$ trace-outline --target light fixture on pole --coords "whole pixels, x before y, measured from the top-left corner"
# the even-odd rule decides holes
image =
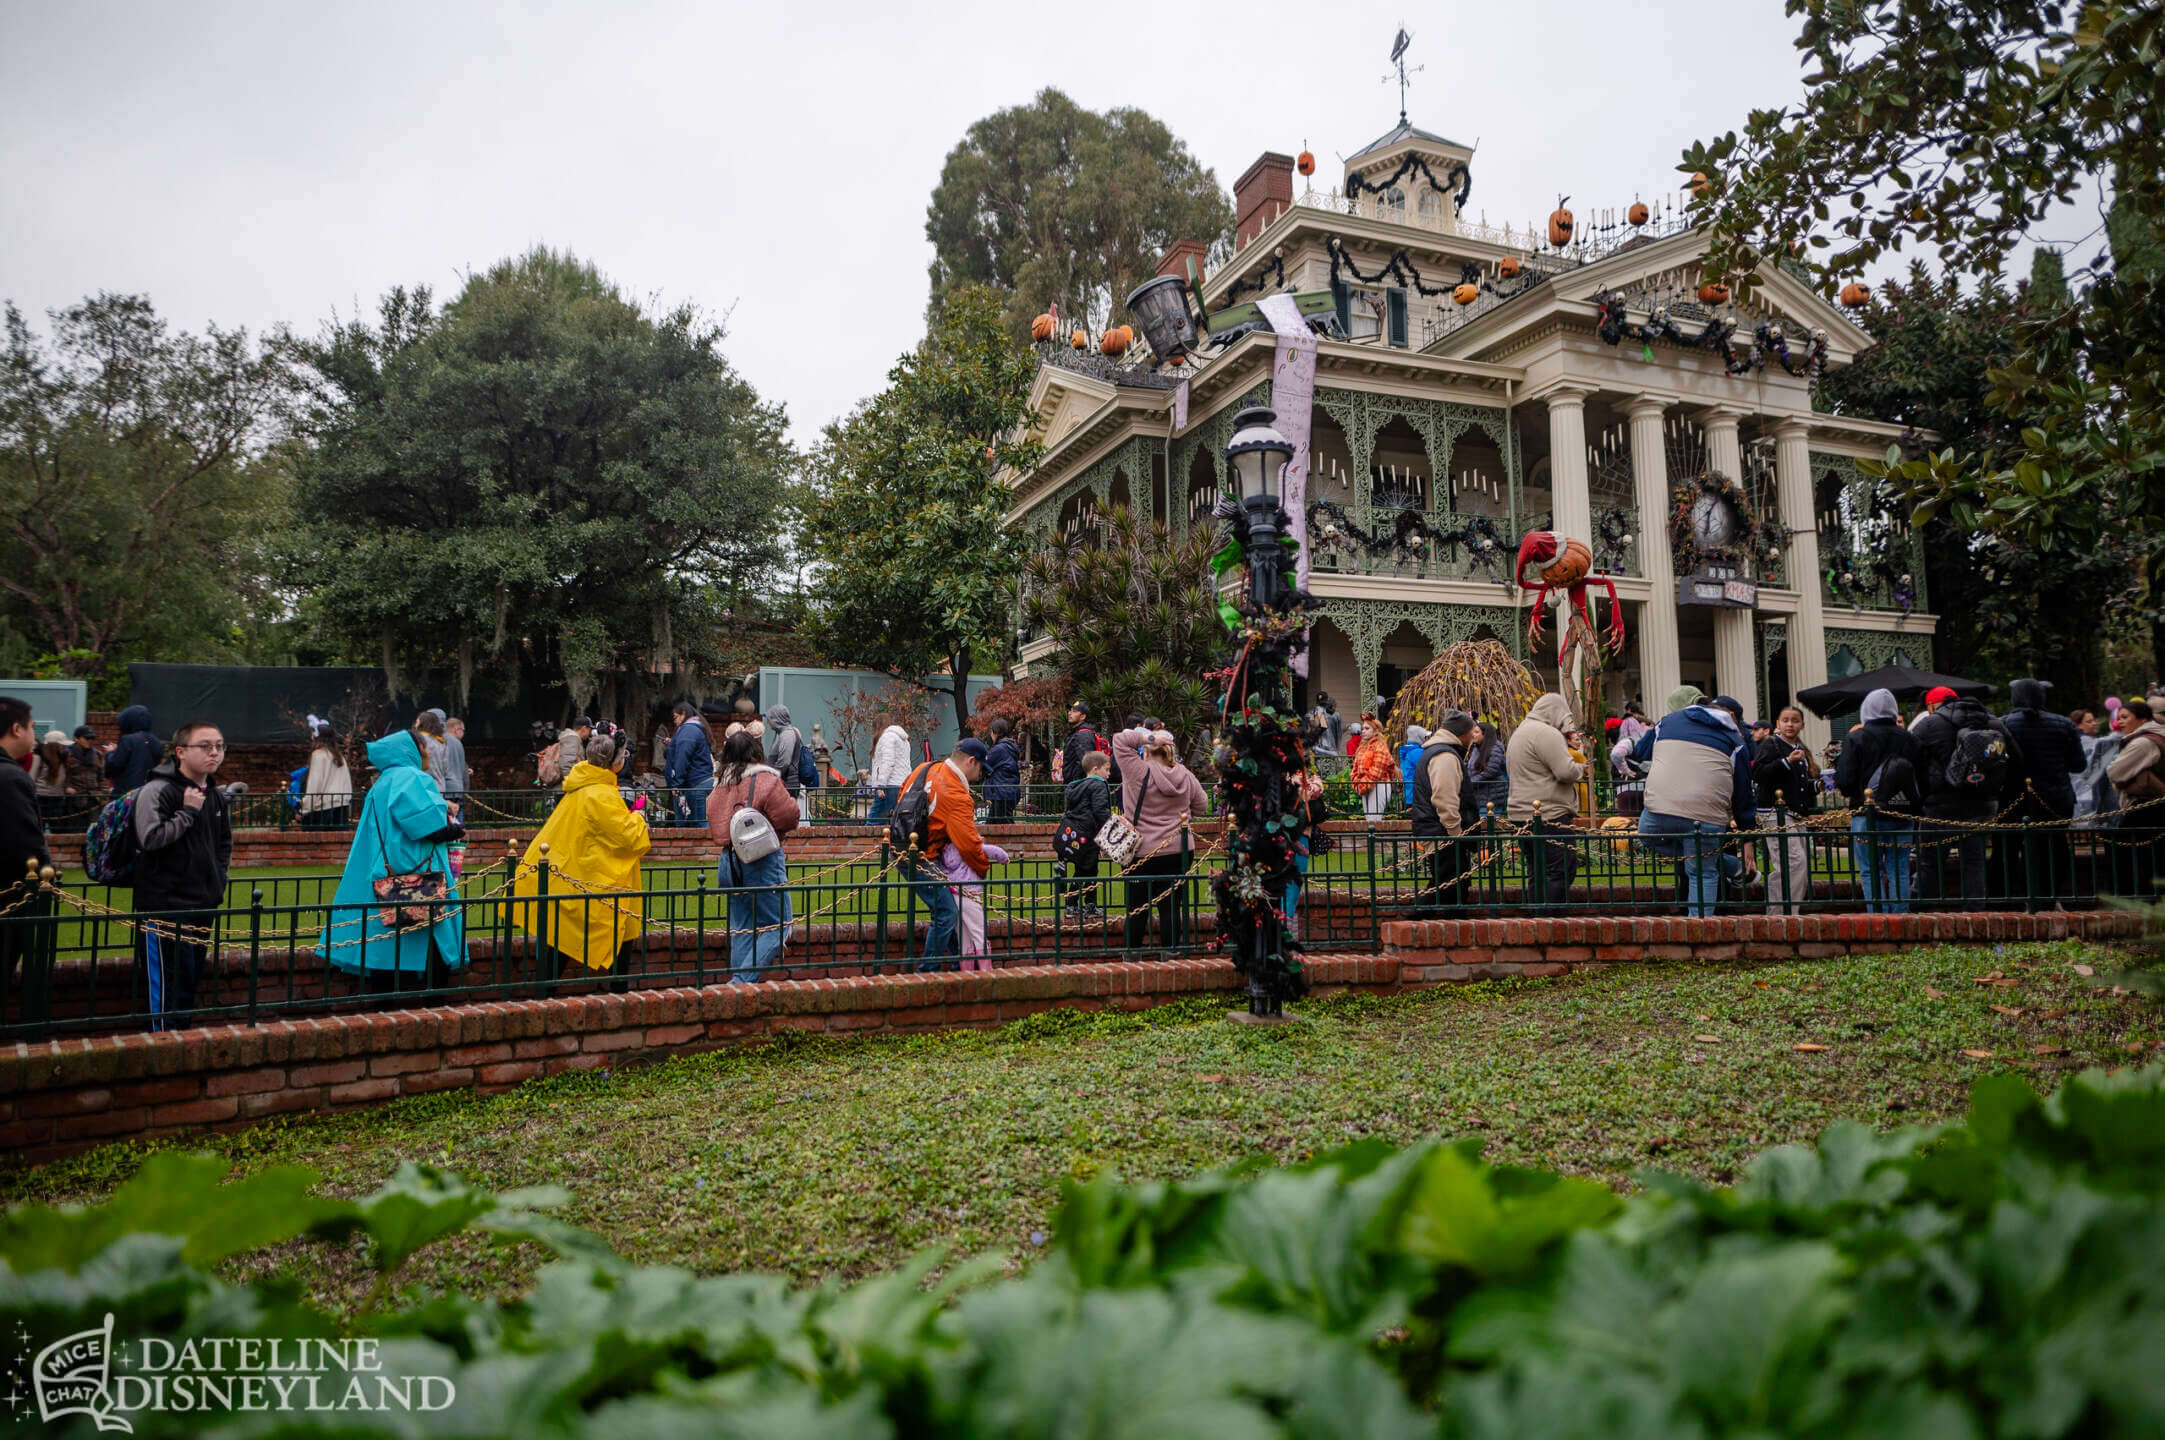
[[[1267,407],[1253,407],[1239,412],[1234,419],[1235,431],[1225,454],[1247,522],[1245,557],[1250,573],[1250,599],[1258,611],[1273,612],[1282,608],[1282,551],[1278,522],[1283,475],[1293,453],[1291,443],[1274,427],[1275,412]]]
[[[1195,318],[1189,308],[1186,285],[1175,275],[1163,275],[1146,282],[1128,295],[1126,305],[1130,316],[1140,328],[1154,356],[1161,363],[1172,362],[1191,352],[1199,342]]]

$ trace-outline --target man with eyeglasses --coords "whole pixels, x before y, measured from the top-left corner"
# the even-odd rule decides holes
[[[174,735],[171,755],[154,768],[133,805],[133,826],[137,847],[133,908],[148,919],[138,920],[138,962],[142,979],[140,997],[153,1029],[165,1029],[165,1015],[194,1009],[199,976],[223,901],[232,848],[232,829],[223,796],[210,782],[226,756],[226,741],[216,726],[200,721],[183,725]]]

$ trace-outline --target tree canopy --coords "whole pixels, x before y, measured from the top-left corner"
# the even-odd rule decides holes
[[[1000,471],[1027,472],[1041,454],[1041,444],[1022,439],[1036,360],[1015,346],[1001,324],[997,293],[973,286],[951,294],[931,335],[890,370],[886,389],[828,428],[814,455],[804,539],[818,566],[819,640],[836,662],[878,670],[919,686],[937,671],[948,677],[930,684],[951,698],[958,727],[968,726],[967,678],[974,661],[1004,657],[1024,539],[1004,524],[1013,497]]]
[[[1798,46],[1812,66],[1800,106],[1752,111],[1744,130],[1690,147],[1678,167],[1708,177],[1697,203],[1710,229],[1709,268],[1732,270],[1744,292],[1767,257],[1796,257],[1830,285],[1905,247],[1930,246],[1953,272],[1980,277],[2001,274],[2013,248],[2090,183],[2112,196],[2097,252],[2071,270],[2066,304],[2040,308],[2019,333],[2015,352],[1988,373],[1987,404],[2018,425],[2006,436],[1919,457],[1892,456],[1882,468],[1906,484],[1920,524],[1944,512],[1959,530],[2008,534],[2061,562],[2091,555],[2119,536],[2139,541],[2145,576],[2165,562],[2165,290],[2158,262],[2165,218],[2165,92],[2157,82],[2165,44],[2165,6],[2128,0],[1788,0],[1787,12],[1805,16]],[[2145,600],[2157,666],[2165,674],[2165,596],[2153,582]]]
[[[1005,292],[1003,307],[1008,331],[1019,339],[1031,318],[1051,302],[1085,322],[1104,325],[1123,313],[1127,293],[1151,275],[1161,254],[1175,240],[1190,239],[1215,247],[1231,235],[1231,204],[1211,171],[1161,121],[1135,107],[1092,112],[1050,87],[1026,105],[1009,107],[977,121],[947,157],[928,209],[925,234],[936,250],[930,274],[934,310],[960,287],[987,284]]]
[[[101,680],[121,661],[175,655],[205,660],[235,652],[254,615],[273,610],[255,540],[285,502],[285,469],[272,450],[280,408],[279,364],[242,331],[211,328],[202,336],[172,332],[143,295],[100,294],[50,316],[50,338],[40,338],[15,306],[5,308],[5,351],[0,367],[0,618],[45,658],[40,669]]]
[[[736,613],[758,605],[784,557],[781,511],[793,464],[780,407],[763,402],[722,355],[723,330],[686,306],[654,314],[574,256],[539,249],[477,275],[440,311],[426,289],[392,290],[373,324],[353,320],[291,347],[304,397],[297,528],[287,548],[291,580],[312,589],[319,623],[399,672],[455,667],[461,700],[482,670],[506,697],[526,681],[567,684],[573,706],[587,704],[608,671],[673,672],[680,684],[695,680]]]

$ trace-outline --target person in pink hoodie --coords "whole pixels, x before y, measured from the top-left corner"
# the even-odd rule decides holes
[[[993,969],[988,958],[988,936],[983,895],[983,880],[953,843],[947,843],[941,851],[940,863],[955,899],[962,970]],[[986,842],[982,847],[985,856],[992,865],[1006,864],[1010,857],[1005,848]]]

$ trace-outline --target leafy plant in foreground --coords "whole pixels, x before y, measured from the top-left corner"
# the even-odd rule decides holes
[[[220,1160],[161,1153],[101,1206],[19,1209],[0,1221],[0,1323],[42,1344],[115,1318],[120,1337],[376,1336],[387,1372],[447,1377],[456,1398],[438,1413],[133,1414],[138,1433],[793,1436],[1061,1435],[1375,1437],[1830,1435],[2133,1436],[2165,1429],[2165,1069],[2078,1075],[2046,1101],[2006,1074],[1977,1085],[1966,1125],[1882,1134],[1845,1121],[1812,1145],[1769,1150],[1731,1190],[1656,1175],[1629,1201],[1592,1182],[1481,1162],[1475,1142],[1351,1146],[1286,1170],[1244,1167],[1171,1183],[1070,1185],[1046,1258],[1015,1279],[992,1256],[936,1274],[937,1255],[856,1286],[797,1290],[778,1278],[632,1266],[546,1213],[560,1193],[484,1194],[441,1172],[408,1165],[378,1193],[353,1203],[310,1195],[304,1172],[274,1169],[226,1186]],[[235,1287],[206,1268],[266,1244],[365,1237],[384,1292],[411,1253],[467,1229],[554,1249],[530,1296],[508,1305],[412,1294],[339,1325],[275,1278]]]

